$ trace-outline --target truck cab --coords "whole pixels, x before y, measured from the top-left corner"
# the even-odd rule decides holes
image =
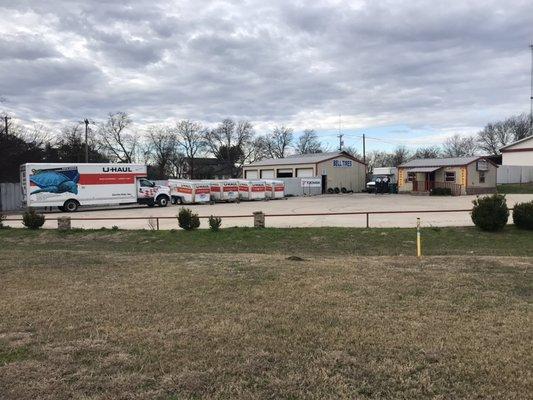
[[[137,178],[137,203],[141,204],[145,204],[151,207],[155,206],[156,204],[161,207],[166,207],[170,200],[170,188],[167,186],[157,185],[153,182],[145,178]]]

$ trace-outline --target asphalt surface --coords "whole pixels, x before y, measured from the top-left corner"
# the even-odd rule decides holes
[[[222,216],[222,227],[245,226],[253,226],[253,211],[263,211],[266,215],[266,227],[319,227],[323,226],[366,227],[366,215],[339,215],[299,216],[294,214],[317,213],[396,211],[413,211],[407,214],[369,214],[370,227],[412,227],[416,225],[416,218],[420,216],[422,226],[470,226],[472,222],[468,212],[449,212],[443,213],[419,211],[434,211],[462,209],[471,209],[475,196],[441,197],[433,196],[416,196],[407,194],[389,195],[359,194],[341,194],[306,197],[297,197],[266,201],[249,201],[237,203],[222,203],[184,206],[201,216]],[[78,228],[96,228],[117,226],[122,229],[150,229],[149,218],[152,217],[152,224],[157,225],[155,217],[165,217],[159,220],[159,229],[178,229],[176,216],[181,206],[169,206],[164,208],[141,206],[118,207],[103,209],[81,209],[74,213],[64,213],[58,212],[46,213],[47,218],[56,218],[62,216],[69,216],[73,218],[112,218],[108,220],[72,220],[72,226]],[[507,198],[508,207],[512,207],[515,203],[533,200],[533,194],[509,194]],[[56,220],[48,220],[45,224],[45,228],[57,228]],[[207,219],[201,219],[201,228],[208,228]],[[21,222],[6,222],[12,226],[21,226]],[[21,215],[10,215],[9,218],[16,218]],[[144,219],[127,219],[133,217],[141,217]],[[285,214],[276,217],[270,214]],[[241,218],[235,217],[240,215],[246,216]]]

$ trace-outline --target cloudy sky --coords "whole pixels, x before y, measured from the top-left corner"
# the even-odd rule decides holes
[[[341,114],[341,127],[348,145],[359,145],[362,131],[382,141],[369,141],[369,147],[379,148],[401,144],[414,145],[438,143],[450,134],[475,132],[487,122],[529,110],[530,60],[529,43],[533,41],[533,2],[529,0],[418,1],[264,0],[257,1],[69,0],[0,0],[0,7],[3,17],[0,26],[0,96],[5,99],[0,108],[24,121],[44,121],[52,124],[79,120],[83,118],[104,119],[109,111],[128,111],[139,126],[188,118],[211,124],[225,117],[251,120],[260,134],[276,124],[290,125],[297,133],[306,128],[315,128],[326,142],[334,143]]]

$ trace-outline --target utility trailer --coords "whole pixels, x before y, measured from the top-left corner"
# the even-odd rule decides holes
[[[151,207],[157,204],[163,207],[167,206],[170,200],[170,191],[168,187],[157,185],[147,179],[147,165],[135,164],[74,163],[27,163],[20,166],[20,177],[24,207],[56,207],[62,211],[74,212],[81,206],[115,205],[136,203],[145,204]]]
[[[247,200],[263,200],[266,198],[265,195],[266,186],[264,181],[260,180],[238,180],[239,195],[240,199]]]
[[[197,203],[199,204],[211,202],[210,195],[211,192],[209,183],[202,181],[197,181],[173,179],[169,179],[168,182],[170,189],[171,200],[172,204],[189,204]]]

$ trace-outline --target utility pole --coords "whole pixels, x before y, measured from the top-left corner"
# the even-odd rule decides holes
[[[343,144],[344,144],[342,139],[344,135],[342,134],[341,133],[341,116],[339,113],[339,132],[337,136],[339,139],[339,151],[342,151]]]
[[[85,163],[87,163],[89,162],[88,151],[88,131],[89,121],[86,117],[83,122],[85,123]]]
[[[366,141],[364,132],[362,136],[363,148],[363,163],[367,164],[366,163]]]
[[[5,131],[6,137],[8,134],[8,120],[11,119],[11,118],[6,115],[5,117],[4,115]]]
[[[533,44],[530,44],[531,54],[531,81],[530,102],[530,125],[529,134],[533,136]]]

